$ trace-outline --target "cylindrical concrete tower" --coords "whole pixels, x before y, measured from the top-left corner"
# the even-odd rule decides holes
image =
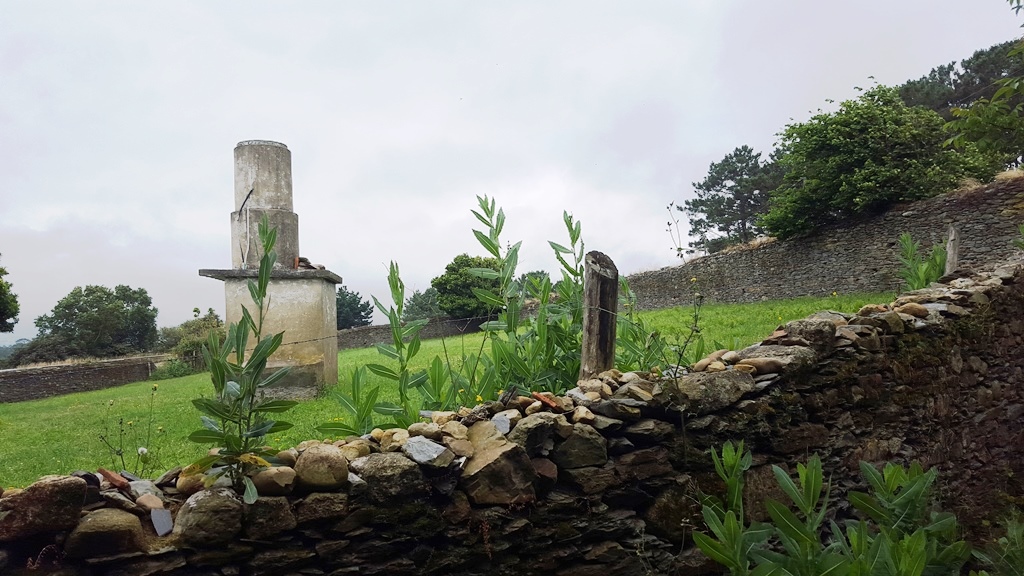
[[[277,228],[277,241],[276,245],[277,261],[275,268],[293,269],[299,255],[298,218],[293,211],[291,167],[291,155],[286,145],[271,141],[252,140],[239,142],[234,150],[234,188],[235,210],[231,215],[232,245],[232,266],[237,269],[257,269],[261,258],[258,225],[266,215],[271,226]]]

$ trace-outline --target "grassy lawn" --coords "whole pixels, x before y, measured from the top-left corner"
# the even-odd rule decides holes
[[[154,476],[177,464],[189,464],[207,449],[186,440],[188,434],[200,427],[198,412],[189,401],[213,392],[207,373],[155,382],[141,382],[93,392],[87,392],[34,401],[0,405],[0,487],[25,486],[44,474],[72,472],[77,469],[95,470],[98,466],[132,470],[138,446],[145,446],[159,461]],[[888,301],[890,294],[866,294],[821,298],[810,298],[737,305],[710,304],[701,309],[701,329],[708,342],[718,341],[732,348],[744,347],[765,338],[779,324],[824,309],[852,312],[864,304]],[[290,447],[303,440],[322,437],[313,428],[343,414],[330,394],[323,398],[307,401],[282,416],[296,427],[270,439],[273,446]],[[479,351],[482,334],[425,341],[411,368],[425,368],[435,355],[444,357],[446,349],[453,362],[464,353]],[[641,318],[670,339],[683,336],[691,321],[690,309],[679,308],[643,313]],[[341,351],[339,355],[340,386],[347,386],[353,368],[368,363],[388,363],[372,348]],[[105,434],[112,443],[118,444],[119,419],[125,423],[124,446],[127,467],[112,458],[98,436]],[[389,384],[382,387],[380,400],[397,400],[397,391]],[[370,386],[386,381],[370,375]]]

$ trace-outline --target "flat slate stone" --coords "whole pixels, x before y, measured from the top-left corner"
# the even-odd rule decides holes
[[[154,509],[150,511],[151,521],[158,536],[165,536],[173,531],[173,519],[170,510],[164,509]]]

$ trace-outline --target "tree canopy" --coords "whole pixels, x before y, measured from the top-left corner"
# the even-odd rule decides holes
[[[935,67],[927,75],[915,80],[911,80],[898,87],[900,96],[908,106],[923,106],[937,112],[947,120],[951,119],[953,108],[967,108],[972,102],[982,99],[990,99],[999,88],[999,81],[1020,71],[1022,61],[1009,54],[1017,41],[1011,40],[975,52],[968,58]]]
[[[489,268],[498,271],[500,264],[497,259],[462,254],[457,256],[446,266],[445,273],[431,280],[431,285],[437,292],[438,304],[442,311],[453,318],[458,319],[487,316],[492,311],[473,292],[473,288],[498,291],[500,282],[496,279],[488,280],[469,273],[470,268]]]
[[[337,329],[346,329],[361,326],[365,326],[371,323],[373,308],[368,299],[364,300],[358,292],[351,292],[343,285],[338,287],[336,296],[337,320]]]
[[[119,285],[112,290],[105,286],[90,285],[85,287],[77,287],[59,301],[50,313],[36,318],[35,324],[39,330],[39,336],[11,356],[9,363],[15,365],[45,361],[54,361],[77,356],[105,357],[129,354],[151,350],[159,340],[156,324],[157,311],[145,289]]]
[[[921,199],[950,190],[965,176],[987,181],[1004,165],[1001,156],[983,153],[969,143],[960,152],[945,147],[944,121],[936,112],[920,107],[907,107],[895,88],[878,86],[864,92],[858,99],[842,102],[837,112],[817,114],[806,122],[788,125],[781,134],[782,165],[786,173],[782,184],[772,196],[769,212],[759,221],[772,234],[783,238],[810,231],[815,227],[863,213],[880,211],[897,202]]]
[[[416,290],[406,299],[403,309],[402,321],[407,322],[424,319],[431,319],[445,316],[438,303],[437,289],[430,287],[423,291]]]
[[[15,324],[18,322],[19,306],[17,295],[13,292],[11,283],[2,278],[9,273],[4,267],[0,267],[0,332],[12,332]]]
[[[761,154],[744,145],[725,156],[721,161],[712,163],[704,180],[693,184],[697,198],[684,201],[683,206],[675,206],[679,210],[685,212],[690,219],[690,235],[698,239],[690,243],[690,247],[714,252],[730,244],[748,242],[763,231],[758,225],[758,218],[767,211],[769,195],[781,182],[782,172],[774,157],[766,162],[761,160]]]

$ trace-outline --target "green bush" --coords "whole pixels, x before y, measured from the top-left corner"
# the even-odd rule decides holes
[[[982,153],[969,143],[961,151],[945,148],[944,120],[936,113],[922,107],[907,107],[895,89],[879,86],[864,92],[858,99],[843,102],[835,113],[818,113],[806,122],[788,125],[781,134],[781,163],[785,171],[784,183],[772,193],[769,211],[759,223],[780,238],[806,233],[822,225],[865,213],[878,212],[897,202],[921,199],[949,191],[966,177],[987,181],[1005,164],[1003,156]]]
[[[747,523],[742,506],[743,478],[751,463],[751,454],[744,450],[742,441],[736,446],[726,441],[720,456],[712,451],[716,471],[726,484],[726,502],[704,495],[703,515],[711,534],[695,533],[694,539],[699,548],[713,560],[727,567],[732,575],[849,576],[930,576],[958,574],[970,556],[970,547],[958,537],[957,522],[952,514],[932,511],[931,489],[936,476],[934,469],[925,473],[916,462],[908,469],[888,463],[881,473],[865,461],[860,466],[862,474],[872,490],[871,494],[851,491],[848,500],[865,519],[846,522],[845,530],[834,521],[824,522],[829,515],[830,483],[825,481],[820,460],[816,454],[805,464],[798,464],[796,482],[779,466],[772,467],[777,483],[792,503],[786,504],[771,500],[765,502],[771,523]]]
[[[904,281],[906,290],[916,290],[924,288],[936,281],[945,273],[947,253],[944,247],[940,244],[934,244],[927,258],[923,258],[920,253],[920,243],[913,240],[909,233],[904,233],[898,238],[901,252],[899,258],[901,265],[899,274]]]
[[[496,271],[499,265],[497,259],[459,254],[447,265],[444,274],[431,280],[431,286],[436,290],[438,307],[447,315],[456,319],[472,318],[488,316],[494,311],[493,306],[478,299],[474,291],[478,289],[495,290],[498,285],[496,279],[483,278],[470,273],[471,269],[488,268]]]
[[[168,361],[163,365],[155,369],[150,375],[150,380],[156,381],[187,376],[196,372],[189,363],[177,359],[173,359]]]

